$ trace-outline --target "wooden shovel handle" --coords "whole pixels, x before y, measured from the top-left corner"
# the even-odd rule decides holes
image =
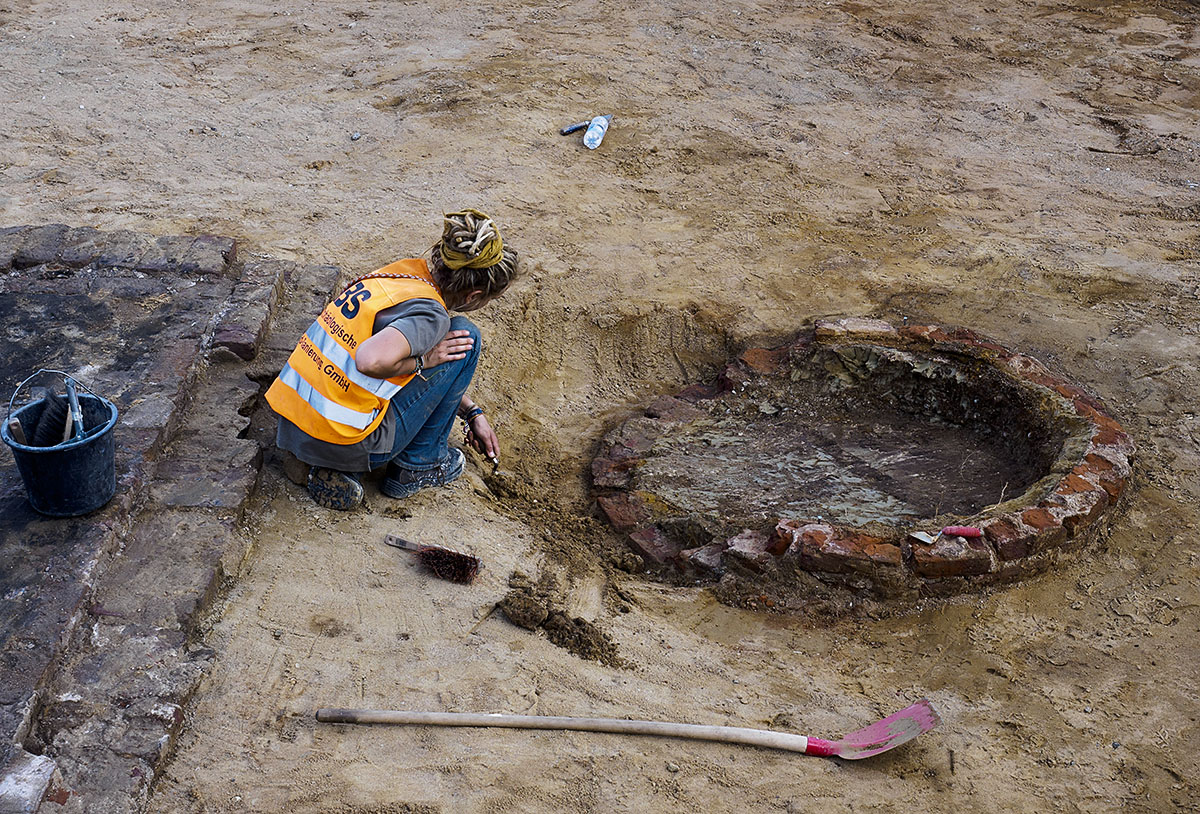
[[[674,737],[742,744],[800,752],[805,752],[809,744],[809,737],[789,733],[736,727],[700,725],[624,719],[563,717],[414,711],[324,708],[316,711],[317,721],[333,723],[453,726],[468,727],[497,727],[554,730],[571,730]]]

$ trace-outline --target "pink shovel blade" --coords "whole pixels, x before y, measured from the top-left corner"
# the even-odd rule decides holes
[[[863,729],[847,734],[837,741],[829,742],[829,754],[852,760],[867,758],[895,748],[932,729],[940,723],[940,718],[927,699],[921,700]]]

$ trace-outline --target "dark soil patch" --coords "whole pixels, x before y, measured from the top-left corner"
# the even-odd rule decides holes
[[[583,659],[595,661],[614,667],[625,666],[615,642],[594,624],[580,617],[570,617],[557,599],[557,584],[555,578],[550,577],[535,585],[522,572],[514,572],[509,582],[511,590],[498,605],[510,622],[527,630],[543,629],[551,642]]]

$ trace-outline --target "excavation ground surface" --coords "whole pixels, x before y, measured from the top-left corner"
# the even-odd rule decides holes
[[[71,594],[49,613],[5,610],[4,669],[31,664],[0,698],[6,737],[58,767],[44,811],[345,812],[964,810],[1165,811],[1196,806],[1200,600],[1199,358],[1200,7],[1184,1],[1130,3],[584,3],[138,4],[10,0],[1,6],[0,226],[55,224],[148,236],[226,236],[209,265],[68,275],[19,256],[4,277],[11,381],[47,361],[89,370],[120,402],[118,500],[91,521],[43,521],[27,512],[5,450],[5,545],[32,585]],[[787,343],[819,317],[965,326],[1036,359],[1102,401],[1139,445],[1129,501],[1105,535],[1063,567],[1008,587],[896,604],[814,588],[812,606],[781,613],[762,596],[650,574],[596,511],[588,469],[604,435],[657,397],[715,377],[745,349]],[[474,395],[493,418],[503,443],[499,473],[475,457],[455,486],[395,503],[368,479],[366,506],[353,514],[321,510],[286,476],[259,393],[339,281],[426,250],[441,232],[440,214],[466,205],[491,212],[523,256],[526,274],[507,295],[476,314],[486,345]],[[319,706],[626,717],[784,729],[832,738],[925,696],[940,710],[944,725],[895,752],[856,764],[715,744],[580,733],[346,727],[315,722]],[[485,566],[469,588],[433,579],[410,554],[382,544],[386,533],[472,552]],[[614,116],[605,142],[593,152],[557,129],[601,112]],[[78,312],[78,324],[42,334],[31,301],[47,323]],[[882,433],[878,455],[904,446]],[[27,602],[6,582],[4,602]]]

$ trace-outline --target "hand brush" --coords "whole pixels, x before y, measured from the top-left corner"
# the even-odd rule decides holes
[[[440,578],[457,583],[470,584],[477,574],[481,564],[476,557],[440,547],[422,545],[405,540],[397,536],[389,534],[385,536],[384,542],[389,545],[416,553],[424,565]]]

